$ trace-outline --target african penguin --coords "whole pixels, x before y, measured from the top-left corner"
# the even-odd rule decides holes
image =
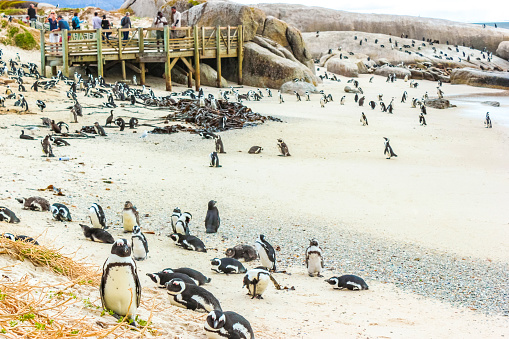
[[[278,147],[281,154],[280,156],[285,156],[283,157],[290,156],[291,156],[289,152],[288,146],[286,144],[282,139],[278,139]]]
[[[306,264],[308,271],[309,276],[313,277],[316,272],[318,277],[322,277],[321,272],[324,266],[323,258],[322,255],[322,251],[318,244],[318,242],[316,239],[312,239],[309,246],[306,250]]]
[[[39,197],[31,197],[27,198],[17,198],[16,200],[19,202],[23,204],[23,209],[26,209],[36,211],[49,211],[50,203],[45,198]]]
[[[182,267],[184,268],[171,269],[173,268],[166,268],[162,270],[162,272],[171,273],[180,273],[188,275],[190,277],[197,282],[198,285],[203,285],[210,282],[212,280],[211,279],[205,276],[205,275],[198,271],[190,268]]]
[[[175,227],[176,223],[182,214],[180,209],[181,208],[175,207],[170,218],[171,223],[173,231],[173,233],[177,233],[175,229]]]
[[[325,281],[334,286],[335,289],[341,289],[345,288],[351,290],[369,290],[368,286],[363,279],[357,276],[353,275],[344,275],[337,277],[332,277]]]
[[[34,239],[28,236],[22,235],[14,235],[10,233],[4,233],[2,236],[13,241],[29,242],[34,244],[35,245],[39,245],[39,243]]]
[[[193,310],[204,310],[209,312],[213,310],[222,310],[219,301],[214,296],[214,295],[203,288],[199,286],[188,284],[179,279],[173,279],[165,284],[170,299],[170,303],[176,306]]]
[[[236,259],[240,259],[242,258],[247,262],[257,259],[258,256],[256,251],[252,246],[248,245],[237,245],[232,248],[228,248],[225,253],[227,257],[233,258]]]
[[[83,224],[79,224],[81,227],[83,231],[85,237],[90,240],[96,242],[100,242],[104,243],[113,244],[115,241],[112,235],[106,231],[101,228],[94,228]]]
[[[189,227],[189,223],[192,218],[192,216],[189,212],[185,212],[180,215],[173,228],[174,232],[175,233],[179,234],[188,235],[190,234]]]
[[[220,225],[220,219],[218,210],[216,205],[217,201],[211,200],[208,204],[208,208],[205,221],[206,233],[216,233]]]
[[[54,155],[52,151],[52,147],[50,141],[51,136],[49,135],[47,135],[41,142],[42,149],[45,156],[48,157],[54,157]]]
[[[95,122],[94,125],[94,129],[96,133],[97,134],[101,136],[106,136],[106,134],[102,126],[100,126],[98,122]]]
[[[121,118],[120,117],[116,119],[115,122],[115,123],[118,127],[119,125],[120,131],[123,131],[125,127],[125,121]]]
[[[258,146],[253,146],[249,149],[248,154],[259,154],[263,149],[262,147]]]
[[[215,135],[215,149],[217,153],[227,153],[224,150],[224,146],[221,137],[219,135]]]
[[[122,215],[122,221],[123,225],[124,233],[128,232],[132,232],[133,229],[135,225],[140,225],[139,220],[139,214],[136,208],[130,201],[126,201],[124,207]]]
[[[198,285],[197,281],[193,279],[189,276],[183,273],[156,272],[158,273],[149,273],[145,274],[155,283],[158,284],[160,288],[166,288],[166,283],[173,279],[179,279],[183,281],[188,284]]]
[[[209,154],[210,162],[209,167],[222,167],[219,163],[219,159],[217,153],[218,152],[213,152]]]
[[[208,339],[224,338],[254,339],[254,333],[249,322],[243,317],[237,313],[230,311],[223,312],[218,310],[213,310],[207,316],[204,328]]]
[[[269,283],[270,279],[270,272],[261,267],[249,270],[244,277],[243,282],[243,287],[247,287],[248,291],[248,295],[252,296],[251,300],[256,297],[258,299],[263,299],[262,295]]]
[[[360,121],[364,127],[365,126],[368,125],[367,117],[365,115],[363,111],[361,114],[361,117]]]
[[[271,271],[276,271],[276,257],[274,249],[265,239],[265,236],[261,233],[255,243],[255,246],[261,261],[262,266],[266,268]]]
[[[175,233],[169,236],[174,241],[175,241],[177,245],[181,246],[186,249],[201,252],[207,252],[207,251],[204,244],[199,238],[195,237],[195,236]]]
[[[488,128],[492,128],[492,124],[491,119],[489,115],[489,111],[488,113],[487,111],[484,123],[487,129]]]
[[[14,212],[9,209],[5,207],[0,206],[0,221],[5,221],[8,223],[19,223],[20,221],[20,219],[16,216]]]
[[[106,219],[105,214],[102,208],[99,204],[95,203],[89,208],[89,217],[94,228],[107,228],[106,225]]]
[[[340,100],[340,105],[344,105],[346,97],[344,95]]]
[[[55,203],[50,206],[50,210],[52,213],[55,220],[60,221],[72,221],[72,218],[70,213],[67,207],[63,204],[57,203]]]
[[[384,153],[386,156],[387,154],[387,159],[389,159],[392,157],[397,157],[397,155],[393,152],[392,148],[389,143],[390,141],[388,138],[384,137],[383,136],[385,146]]]
[[[140,227],[136,224],[133,228],[131,243],[133,258],[136,260],[142,260],[146,259],[149,251],[148,247],[148,243],[145,236],[141,231]]]
[[[112,245],[111,253],[103,266],[103,272],[100,287],[100,294],[103,308],[107,311],[112,311],[117,318],[128,316],[136,327],[135,318],[140,303],[141,295],[141,286],[138,276],[136,263],[131,257],[131,249],[126,239],[119,239]]]
[[[424,116],[423,113],[420,113],[419,117],[419,121],[421,126],[426,126],[427,124]]]
[[[212,266],[216,266],[218,267],[213,267],[210,269],[218,273],[232,274],[242,273],[246,273],[247,271],[245,267],[243,266],[241,262],[236,259],[232,258],[223,258],[221,259],[215,258],[211,260],[211,264]]]

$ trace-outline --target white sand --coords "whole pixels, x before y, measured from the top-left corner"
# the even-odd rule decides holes
[[[227,154],[219,155],[223,168],[208,168],[208,155],[213,149],[213,141],[185,133],[170,135],[152,135],[144,142],[138,138],[145,129],[142,125],[134,135],[132,130],[105,129],[109,137],[87,140],[70,140],[72,146],[54,149],[57,159],[41,158],[40,142],[19,140],[20,128],[11,125],[40,124],[40,116],[69,122],[69,100],[56,91],[26,94],[33,115],[0,115],[0,135],[0,179],[3,183],[0,195],[0,204],[13,209],[22,221],[17,225],[0,223],[1,231],[35,236],[47,230],[40,242],[62,246],[71,253],[79,247],[78,253],[99,265],[106,259],[111,246],[84,241],[78,222],[88,223],[87,208],[96,201],[105,209],[114,237],[125,237],[120,228],[120,213],[125,200],[131,200],[140,210],[143,230],[156,230],[156,235],[147,235],[150,247],[150,258],[137,266],[145,290],[155,286],[144,274],[168,267],[192,266],[213,278],[207,287],[220,301],[224,309],[239,312],[250,321],[258,337],[303,338],[382,338],[499,337],[509,333],[507,318],[488,316],[402,291],[370,280],[370,290],[357,293],[334,291],[321,279],[308,278],[304,267],[290,267],[292,275],[276,274],[277,281],[286,286],[295,286],[296,290],[288,292],[269,288],[263,300],[250,300],[242,286],[242,276],[223,276],[210,272],[209,259],[223,256],[225,248],[242,242],[253,244],[255,239],[221,239],[221,230],[244,227],[237,220],[256,225],[258,233],[277,228],[300,235],[300,228],[306,227],[306,237],[320,237],[320,231],[312,224],[296,226],[290,222],[295,215],[300,220],[319,220],[336,228],[355,230],[378,238],[418,244],[426,248],[467,257],[509,262],[507,206],[509,199],[508,131],[499,118],[508,109],[488,107],[475,116],[462,114],[466,106],[445,110],[428,109],[427,128],[418,125],[419,111],[399,102],[403,91],[408,91],[410,99],[425,94],[436,95],[436,82],[421,81],[418,89],[411,89],[401,80],[389,85],[379,76],[369,85],[369,75],[358,78],[366,95],[366,107],[360,108],[353,101],[353,95],[343,93],[347,78],[340,83],[325,82],[320,88],[334,96],[334,101],[321,110],[318,95],[313,95],[311,102],[295,102],[295,96],[287,95],[281,106],[275,98],[246,103],[260,114],[279,116],[285,123],[270,122],[258,127],[221,133]],[[192,233],[201,237],[210,249],[208,254],[189,252],[176,248],[166,236],[171,212],[176,205],[193,214]],[[24,211],[14,198],[42,195],[52,201],[69,205],[75,221],[66,224],[53,221],[50,214]],[[209,199],[217,200],[222,220],[219,235],[205,235],[203,223]],[[104,125],[109,109],[85,109],[79,124],[70,124],[73,131],[97,121]],[[393,115],[370,109],[367,104],[379,94],[383,92],[385,103],[395,96],[395,111]],[[494,90],[444,84],[444,95],[498,92]],[[162,110],[137,115],[138,108],[115,109],[115,115],[151,118],[166,115]],[[288,144],[292,158],[277,157],[276,139],[282,137]],[[383,154],[383,136],[389,137],[398,158],[386,160]],[[57,197],[48,192],[33,191],[51,184],[61,188],[67,196]],[[80,93],[80,101],[84,106],[97,105],[107,100],[86,98]],[[494,129],[482,128],[485,111],[490,111]],[[34,101],[43,97],[49,108],[43,113],[38,112]],[[261,145],[265,150],[259,155],[247,155],[251,145]],[[300,249],[284,249],[301,256],[308,244],[305,239]],[[370,125],[364,128],[359,121],[361,111],[366,113]],[[155,89],[162,89],[163,80],[148,77]],[[76,159],[66,162],[58,161],[58,156],[69,156]],[[171,308],[163,290],[157,294]],[[340,107],[339,98],[347,94],[346,104]],[[36,135],[42,136],[49,132],[42,128]],[[205,91],[217,94],[217,89],[211,88]],[[246,267],[255,267],[257,263],[247,263]],[[325,272],[326,276],[343,272]],[[184,338],[197,335],[194,331]]]

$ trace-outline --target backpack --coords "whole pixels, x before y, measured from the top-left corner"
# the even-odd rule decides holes
[[[124,17],[121,19],[121,23],[120,23],[122,27],[125,25],[126,17]]]
[[[75,16],[76,17],[73,17],[72,21],[72,25],[73,29],[76,29],[78,26],[79,22],[79,18]]]

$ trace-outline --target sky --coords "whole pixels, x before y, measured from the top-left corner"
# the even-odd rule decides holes
[[[348,1],[344,0],[330,0],[326,1],[320,0],[266,0],[262,1],[244,0],[232,0],[242,4],[265,3],[282,3],[299,4],[337,9],[352,12],[365,13],[407,15],[444,19],[468,23],[487,22],[496,22],[509,21],[509,0],[504,0],[490,1],[486,2],[470,0],[428,0],[424,1],[412,0],[352,0]]]

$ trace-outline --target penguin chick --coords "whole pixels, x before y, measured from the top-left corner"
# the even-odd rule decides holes
[[[220,219],[218,210],[216,205],[217,201],[211,200],[208,204],[208,210],[207,212],[205,221],[206,233],[216,233],[220,225]]]

